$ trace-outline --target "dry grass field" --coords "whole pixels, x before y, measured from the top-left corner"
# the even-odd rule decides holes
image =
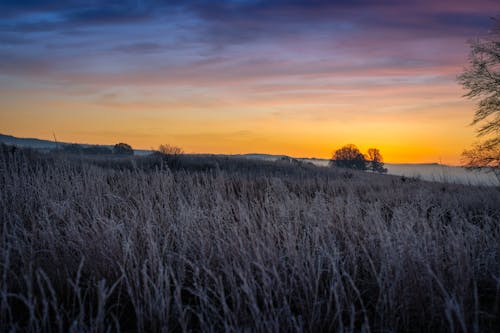
[[[44,154],[2,146],[0,158],[0,331],[83,332],[145,331],[150,332],[190,331],[215,332],[492,332],[500,328],[500,188],[480,187],[433,183],[399,177],[347,171],[304,165],[198,156],[169,161],[159,156],[111,159]]]

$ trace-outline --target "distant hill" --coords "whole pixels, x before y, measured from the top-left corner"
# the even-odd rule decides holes
[[[10,135],[0,134],[0,142],[10,145],[14,145],[19,147],[23,147],[42,150],[51,150],[66,145],[74,144],[75,143],[63,142],[57,142],[46,140],[39,139],[35,138],[20,138]],[[95,146],[113,148],[114,145],[99,145],[76,143],[79,145],[86,148],[87,147]],[[142,150],[134,150],[135,155],[144,155],[149,154],[153,151],[149,150]]]
[[[54,149],[58,146],[54,141],[42,140],[34,138],[20,138],[9,135],[0,134],[0,142],[10,145],[15,145],[15,146],[32,148],[37,149]]]
[[[419,178],[423,180],[435,181],[449,183],[455,183],[499,186],[500,182],[491,170],[483,170],[476,172],[470,172],[461,167],[455,166],[451,166],[435,163],[385,163],[385,166],[388,170],[388,174],[400,176]],[[49,150],[54,149],[58,146],[71,144],[73,143],[61,142],[55,143],[54,141],[35,139],[37,138],[20,138],[9,135],[0,134],[0,141],[6,144],[43,150]],[[230,155],[222,154],[218,156],[239,157],[272,161],[300,161],[306,163],[311,163],[318,166],[329,166],[329,159],[313,158],[295,158],[284,155],[277,155],[253,153],[248,154]],[[134,150],[135,155],[147,155],[152,153],[152,150]],[[112,148],[114,145],[101,145],[79,144],[83,147],[95,146]]]
[[[53,141],[37,139],[38,138],[20,138],[9,135],[0,134],[0,141],[6,144],[37,149],[49,150],[57,148],[57,146],[72,144],[75,143],[61,142],[56,143]],[[238,156],[246,158],[261,159],[271,161],[280,160],[284,158],[290,158],[305,162],[310,162],[319,166],[328,166],[329,159],[313,158],[296,158],[285,155],[278,155],[255,153],[247,153],[249,154],[222,155],[227,156]],[[437,166],[440,164],[434,163],[416,164],[388,164],[386,165],[403,166]],[[77,143],[83,147],[98,146],[112,148],[114,145],[96,145]],[[153,150],[133,150],[138,155],[143,155],[151,153]]]

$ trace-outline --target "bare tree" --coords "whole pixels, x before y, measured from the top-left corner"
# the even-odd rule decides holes
[[[167,144],[163,144],[159,146],[158,150],[161,154],[166,155],[173,155],[175,156],[180,155],[184,153],[183,149],[179,147]]]
[[[369,148],[367,152],[368,169],[374,172],[385,173],[388,171],[386,168],[384,168],[383,158],[378,148]]]
[[[167,144],[163,144],[158,147],[158,152],[166,162],[169,167],[172,168],[179,168],[181,164],[181,155],[185,153],[184,152],[182,148],[175,146]]]
[[[489,34],[481,38],[474,40],[470,43],[471,50],[469,58],[469,67],[465,68],[463,73],[458,76],[458,80],[468,92],[465,97],[478,100],[477,108],[473,120],[472,125],[479,125],[477,136],[483,139],[483,141],[475,144],[471,149],[464,151],[463,156],[466,167],[473,168],[492,167],[498,177],[498,169],[500,166],[500,19],[494,19],[494,25]]]
[[[463,156],[466,167],[470,169],[479,169],[487,167],[492,168],[493,172],[500,181],[500,138],[499,136],[485,141],[484,142],[475,144],[472,148],[464,151]]]

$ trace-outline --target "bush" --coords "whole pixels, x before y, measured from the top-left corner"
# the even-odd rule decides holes
[[[159,146],[158,152],[164,155],[176,156],[179,155],[184,154],[184,152],[182,148],[175,146],[173,146],[168,144],[164,144]]]
[[[113,154],[120,155],[133,155],[134,153],[134,152],[131,146],[125,143],[119,143],[115,145],[113,149]]]

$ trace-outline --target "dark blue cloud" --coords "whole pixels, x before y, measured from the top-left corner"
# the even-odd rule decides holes
[[[83,27],[91,25],[132,24],[146,21],[152,18],[154,12],[154,8],[122,2],[88,3],[72,2],[66,3],[34,1],[30,6],[26,4],[18,6],[11,4],[4,4],[0,5],[0,12],[4,13],[2,25],[3,30],[25,32],[48,31],[53,30]]]
[[[160,52],[166,49],[165,48],[164,46],[158,43],[152,42],[138,42],[136,43],[132,43],[119,45],[113,48],[114,51],[125,53],[138,54],[151,53]]]
[[[76,63],[74,67],[83,70],[96,67],[100,71],[109,63],[110,68],[126,71],[128,66],[134,68],[165,66],[175,67],[180,63],[187,64],[217,57],[230,60],[236,57],[249,57],[270,58],[277,63],[289,60],[292,65],[303,60],[307,51],[310,63],[317,61],[319,71],[326,69],[323,63],[339,53],[356,52],[361,57],[370,54],[382,55],[397,63],[403,63],[410,57],[417,62],[429,63],[428,56],[419,50],[402,55],[397,45],[408,40],[440,39],[445,40],[452,38],[466,40],[487,30],[490,24],[488,17],[494,15],[492,0],[475,1],[473,7],[468,0],[442,1],[423,0],[397,1],[342,0],[338,1],[317,0],[269,1],[230,0],[221,1],[205,0],[187,1],[183,0],[165,1],[41,1],[37,0],[19,1],[5,0],[0,3],[0,53],[6,56],[0,60],[0,66],[12,72],[29,70],[42,72],[65,62]],[[272,45],[285,45],[283,49],[289,49],[294,40],[317,50],[305,50],[294,55],[274,48],[269,54]],[[234,46],[240,47],[243,51],[228,50]],[[35,65],[31,67],[24,65],[31,60]],[[16,57],[23,61],[13,61]]]
[[[467,30],[482,29],[488,26],[487,17],[498,13],[491,13],[492,2],[488,0],[476,1],[475,5],[477,9],[473,12],[460,12],[455,9],[468,2],[464,0],[450,1],[448,6],[436,10],[431,0],[407,1],[385,0],[381,1],[365,0],[351,0],[329,1],[325,0],[259,1],[230,0],[220,1],[197,0],[191,1],[182,0],[166,1],[151,0],[141,1],[46,1],[37,0],[18,1],[8,0],[0,3],[0,17],[11,19],[2,25],[3,30],[18,31],[43,31],[101,25],[124,24],[139,24],[174,14],[182,13],[198,17],[201,24],[206,24],[208,33],[221,42],[226,37],[230,42],[240,38],[244,40],[263,34],[273,34],[290,31],[294,33],[297,28],[301,29],[334,21],[347,22],[364,29],[413,29],[417,32],[433,31],[438,34],[462,33]],[[39,17],[35,14],[47,14],[51,17]]]

